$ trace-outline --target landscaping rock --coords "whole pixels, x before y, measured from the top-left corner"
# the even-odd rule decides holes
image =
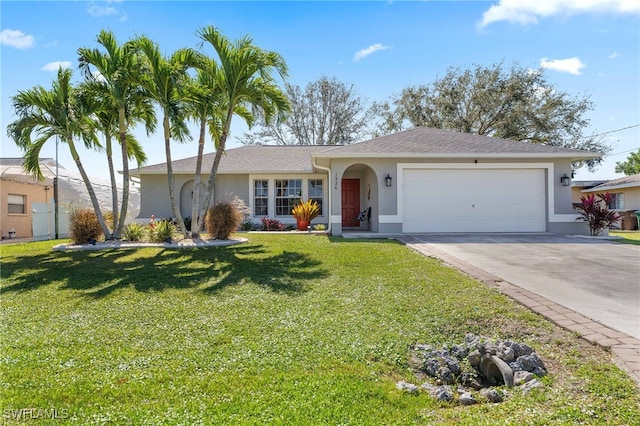
[[[488,401],[488,402],[493,403],[499,403],[503,401],[503,399],[499,392],[497,390],[489,388],[485,388],[481,390],[480,391],[480,395]]]
[[[454,396],[452,390],[450,386],[439,386],[436,390],[434,395],[431,396],[433,396],[440,402],[450,402],[452,401]]]
[[[546,370],[544,364],[534,351],[531,354],[519,356],[515,361],[521,368],[523,370],[530,372],[536,371],[536,375],[546,375]]]
[[[404,381],[399,381],[401,382],[397,382],[396,387],[399,391],[400,390],[410,393],[417,393],[418,391],[418,386]]]
[[[426,383],[420,386],[420,390],[427,392],[442,403],[454,400],[454,392],[451,385],[456,385],[459,395],[457,402],[462,405],[478,404],[478,399],[472,394],[472,390],[479,391],[482,399],[492,403],[501,402],[507,393],[501,393],[485,386],[500,385],[504,383],[507,387],[520,386],[525,393],[542,385],[534,376],[542,376],[547,373],[543,362],[530,346],[518,342],[494,340],[468,333],[465,337],[463,343],[446,345],[438,350],[429,345],[416,344],[411,347],[410,362],[422,372],[435,379],[437,385]],[[417,392],[408,386],[404,386],[396,385],[408,392]]]
[[[469,392],[465,392],[460,395],[459,400],[460,404],[467,406],[469,405],[473,405],[478,403],[476,399]]]
[[[530,381],[534,379],[534,374],[530,372],[526,371],[516,371],[514,374],[514,382],[515,386],[519,386]]]
[[[544,386],[541,382],[536,379],[534,379],[530,381],[521,386],[522,392],[525,394],[529,392],[533,389],[540,388]]]
[[[476,349],[469,353],[468,358],[469,362],[472,367],[476,368],[479,366],[481,357],[481,352]]]

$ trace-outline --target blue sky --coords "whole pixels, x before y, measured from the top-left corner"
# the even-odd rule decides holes
[[[248,33],[257,46],[282,53],[290,69],[289,82],[302,86],[322,76],[334,77],[347,84],[353,84],[359,95],[368,101],[383,101],[410,85],[427,84],[444,75],[448,67],[470,67],[475,64],[490,65],[501,61],[531,68],[545,67],[547,79],[559,89],[575,96],[589,95],[596,108],[587,115],[591,122],[588,132],[605,133],[614,151],[594,174],[582,168],[575,179],[609,179],[621,176],[614,173],[615,161],[625,161],[630,151],[640,149],[640,3],[636,0],[507,0],[485,1],[324,1],[261,2],[175,1],[4,1],[0,2],[0,99],[1,157],[21,157],[21,152],[6,135],[6,126],[15,119],[10,98],[19,91],[39,85],[49,88],[58,65],[72,67],[78,80],[77,51],[78,47],[97,47],[95,39],[101,28],[113,31],[121,43],[142,33],[156,41],[167,54],[180,47],[197,47],[196,30],[207,25],[215,25],[229,38],[236,39]],[[141,131],[136,133],[144,143],[151,164],[164,162],[162,134],[148,137]],[[108,177],[106,161],[102,155],[83,151],[80,156],[93,177]],[[197,147],[194,143],[173,146],[173,158],[195,156]],[[58,158],[63,166],[76,170],[65,146],[61,144]],[[239,146],[233,139],[247,130],[236,117],[229,147]],[[42,151],[43,156],[55,157],[54,141]]]

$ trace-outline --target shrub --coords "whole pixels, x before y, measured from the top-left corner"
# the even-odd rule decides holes
[[[251,231],[253,228],[253,224],[251,220],[246,219],[241,223],[240,228],[243,231]]]
[[[287,229],[286,225],[285,225],[278,220],[277,219],[269,218],[262,218],[262,222],[263,230],[268,231],[283,231]]]
[[[574,208],[580,213],[581,217],[576,220],[585,220],[589,225],[591,235],[595,236],[621,218],[615,211],[609,210],[608,206],[613,199],[613,195],[608,193],[595,195],[591,194],[581,197],[581,203],[577,204]]]
[[[233,199],[232,201],[221,201],[209,209],[205,218],[207,232],[214,238],[220,240],[226,240],[232,232],[239,228],[244,218],[236,203]]]
[[[136,242],[140,241],[145,238],[146,234],[147,227],[140,223],[133,222],[126,226],[123,231],[123,237],[127,240],[131,241]]]
[[[149,237],[151,242],[159,243],[164,242],[171,242],[173,237],[177,232],[176,228],[172,221],[163,219],[155,222],[155,227],[151,228]]]
[[[294,217],[299,220],[306,221],[311,221],[319,215],[320,211],[320,206],[315,200],[309,199],[304,203],[301,199],[299,203],[294,206],[291,212]]]
[[[114,216],[113,211],[108,210],[110,211],[106,211],[103,213],[103,217],[105,221],[105,223],[108,229],[112,232],[114,231],[113,226],[113,224]]]
[[[75,244],[84,244],[97,239],[101,236],[102,231],[95,212],[91,209],[76,209],[71,211],[69,218],[69,228],[70,236],[74,243]]]
[[[313,226],[313,229],[317,231],[325,231],[326,229],[326,225],[324,224],[317,224]]]

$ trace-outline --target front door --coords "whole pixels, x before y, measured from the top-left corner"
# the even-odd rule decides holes
[[[342,179],[342,227],[356,227],[360,224],[357,219],[360,208],[360,183],[359,179]]]

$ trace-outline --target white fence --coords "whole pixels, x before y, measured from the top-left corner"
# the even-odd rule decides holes
[[[32,233],[34,241],[48,240],[55,239],[55,218],[54,211],[55,209],[53,199],[48,203],[32,203]],[[67,208],[59,205],[58,210],[59,215],[58,220],[58,238],[68,238],[69,232],[69,220]]]

